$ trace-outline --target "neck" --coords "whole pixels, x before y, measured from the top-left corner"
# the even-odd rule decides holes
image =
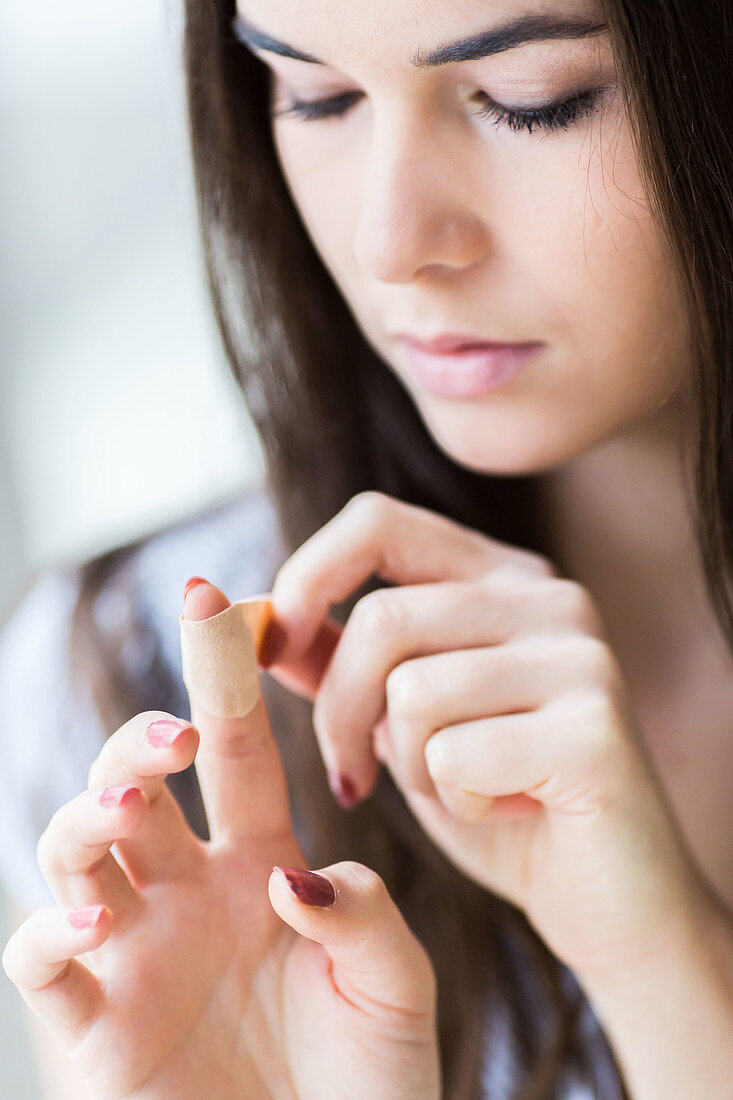
[[[703,615],[704,593],[696,536],[686,493],[683,446],[690,441],[684,432],[691,419],[681,398],[664,406],[654,417],[620,435],[607,440],[572,461],[544,476],[541,483],[551,555],[561,574],[576,579],[589,589],[616,634],[623,635],[626,623],[636,636],[641,623],[665,629],[683,613],[688,619],[694,605]]]

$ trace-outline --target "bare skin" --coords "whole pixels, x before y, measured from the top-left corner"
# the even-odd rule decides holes
[[[378,876],[359,863],[343,862],[327,868],[310,898],[291,888],[284,868],[304,867],[304,857],[291,828],[285,778],[262,696],[246,717],[219,718],[192,704],[196,727],[159,711],[137,714],[108,739],[90,771],[90,789],[60,808],[39,840],[39,862],[58,905],[31,914],[5,945],[2,964],[33,1011],[55,1035],[71,1060],[65,1074],[78,1074],[75,1094],[105,1100],[215,1097],[219,1100],[301,1100],[344,1096],[434,1100],[440,1093],[433,972],[427,956],[402,919]],[[191,832],[163,778],[195,761],[211,835],[205,844]],[[185,597],[184,617],[205,619],[229,605],[222,591],[203,581]]]
[[[598,19],[600,7],[584,0],[463,0],[459,5],[422,0],[396,5],[389,0],[241,0],[239,11],[265,32],[326,64],[255,50],[272,71],[273,138],[287,184],[306,228],[365,337],[405,386],[437,444],[459,463],[486,474],[542,474],[554,552],[544,560],[378,494],[361,494],[285,563],[273,585],[273,603],[288,638],[270,671],[286,685],[314,699],[314,724],[326,765],[368,797],[381,763],[388,767],[421,825],[465,874],[520,906],[552,949],[577,972],[608,1031],[636,1100],[723,1095],[733,1077],[733,921],[718,899],[731,899],[728,815],[731,762],[728,690],[731,662],[706,602],[682,494],[678,452],[690,366],[686,312],[665,240],[651,216],[607,37],[601,33],[535,42],[466,62],[419,68],[413,58],[522,13]],[[474,397],[445,397],[417,378],[395,332],[427,337],[448,331],[501,341],[542,341],[542,352],[505,385]],[[492,103],[527,111],[591,88],[603,89],[592,116],[550,134],[497,128],[477,108]],[[341,633],[326,613],[375,571],[396,587],[361,600]],[[323,102],[329,95],[350,98],[349,111],[319,122],[294,118],[292,101]]]
[[[583,583],[593,594],[625,676],[627,690],[645,742],[689,844],[712,889],[733,909],[733,836],[728,812],[733,792],[733,659],[704,591],[702,571],[679,468],[680,412],[673,408],[625,437],[610,441],[546,477],[546,500],[555,551],[553,558],[563,573]]]
[[[436,443],[458,462],[491,475],[534,473],[543,478],[552,559],[562,575],[576,579],[591,592],[627,682],[628,695],[644,739],[688,841],[715,892],[733,905],[733,837],[728,822],[733,749],[730,726],[733,662],[702,589],[701,570],[683,495],[679,452],[690,366],[686,315],[672,260],[650,210],[607,35],[531,43],[478,60],[415,71],[410,57],[526,12],[602,19],[600,7],[584,0],[520,4],[513,0],[466,0],[458,8],[419,0],[402,7],[316,0],[294,7],[285,0],[239,0],[238,9],[249,22],[326,63],[317,66],[254,47],[271,72],[273,134],[283,172],[308,231],[367,339],[409,391]],[[463,399],[438,396],[416,382],[394,333],[399,330],[425,335],[448,329],[507,340],[544,340],[547,347],[519,376],[485,396]],[[512,131],[474,113],[490,99],[519,107],[556,100],[562,91],[598,85],[607,89],[595,115],[559,131]],[[357,97],[345,113],[315,122],[290,113],[293,100],[314,101],[344,93]]]
[[[641,1099],[720,1091],[733,1070],[723,1042],[733,1023],[733,924],[720,901],[732,901],[729,807],[731,658],[702,592],[700,569],[683,494],[680,454],[690,362],[686,310],[665,240],[651,214],[607,35],[534,43],[485,57],[416,71],[411,59],[524,13],[600,18],[597,4],[466,0],[457,7],[416,0],[408,5],[240,0],[241,14],[273,36],[324,62],[320,66],[255,49],[271,72],[274,141],[287,184],[309,234],[365,337],[406,388],[436,444],[461,465],[489,474],[534,474],[543,478],[550,549],[542,583],[527,584],[534,565],[508,547],[477,547],[472,537],[375,498],[354,502],[282,566],[272,596],[288,638],[272,674],[315,699],[314,722],[326,765],[367,796],[377,774],[373,752],[390,770],[423,827],[467,875],[519,903],[552,948],[579,973],[608,1029],[634,1095]],[[415,373],[396,332],[426,338],[446,331],[505,341],[542,340],[544,347],[519,374],[487,393],[446,397]],[[490,102],[515,108],[557,102],[574,88],[605,87],[593,118],[554,133],[532,134],[490,125],[471,111]],[[325,621],[329,601],[344,598],[372,567],[399,590],[357,605],[340,639]],[[346,96],[349,110],[318,121],[297,116],[292,104],[324,102]],[[547,581],[553,574],[574,581],[587,596]],[[696,1030],[681,1006],[688,995],[696,1006]],[[559,698],[567,705],[559,725],[550,718]],[[513,644],[522,634],[533,637],[533,649]],[[587,744],[604,728],[596,756]],[[574,642],[562,655],[557,632]],[[605,712],[582,710],[591,696]],[[503,571],[507,556],[519,571]]]

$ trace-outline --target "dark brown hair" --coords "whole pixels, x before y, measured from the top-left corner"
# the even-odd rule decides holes
[[[276,505],[286,550],[294,550],[360,490],[372,488],[433,509],[506,542],[547,554],[537,484],[532,477],[489,477],[460,467],[436,447],[404,390],[364,340],[304,229],[279,169],[270,132],[267,69],[231,35],[234,0],[186,0],[185,53],[191,138],[202,233],[213,304],[229,363],[263,439],[268,489]],[[733,614],[729,584],[733,545],[733,373],[733,256],[730,58],[733,12],[728,0],[693,5],[687,0],[605,0],[604,4],[650,203],[678,266],[690,314],[697,442],[692,467],[695,515],[710,600],[733,646]],[[518,911],[467,880],[426,839],[385,771],[372,798],[350,815],[338,810],[329,794],[310,722],[310,707],[268,679],[267,693],[291,788],[295,817],[306,824],[306,852],[313,867],[349,857],[374,866],[435,962],[440,988],[439,1019],[446,1097],[463,1100],[479,1096],[479,1065],[491,1004],[508,1004],[521,1062],[512,1097],[553,1097],[563,1068],[572,1064],[593,1084],[595,1070],[575,1023],[580,997],[562,981],[561,967]],[[72,623],[73,671],[91,687],[108,733],[140,709],[166,707],[163,673],[131,686],[121,673],[120,653],[126,637],[93,617],[96,594],[125,583],[123,566],[140,544],[140,540],[84,563],[80,568],[81,592]],[[509,943],[519,944],[551,1007],[540,1019],[522,990]],[[343,620],[363,592],[381,582],[375,577],[334,613]]]

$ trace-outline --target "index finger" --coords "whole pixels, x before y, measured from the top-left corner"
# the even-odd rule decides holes
[[[276,664],[295,664],[312,645],[331,605],[344,600],[373,574],[398,584],[434,583],[445,580],[475,580],[507,561],[519,561],[536,570],[542,559],[531,552],[509,546],[428,509],[400,501],[380,492],[366,491],[352,498],[343,509],[293,553],[279,571],[272,585],[271,600],[276,619],[285,627],[285,640]]]
[[[185,590],[182,622],[208,624],[203,637],[206,644],[190,648],[191,637],[182,634],[182,647],[186,638],[184,677],[190,700],[192,719],[200,733],[200,743],[195,765],[212,840],[258,838],[292,832],[286,779],[255,669],[243,669],[246,674],[239,684],[230,682],[228,676],[245,657],[237,633],[217,632],[217,625],[231,604],[222,591],[202,578],[192,578]]]

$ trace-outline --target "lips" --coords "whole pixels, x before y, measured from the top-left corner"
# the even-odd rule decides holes
[[[444,397],[465,398],[480,397],[509,382],[540,349],[541,344],[537,342],[518,344],[491,342],[463,334],[443,334],[430,340],[422,340],[412,337],[400,337],[404,347],[403,365],[414,384],[420,388]]]
[[[495,341],[472,335],[447,333],[428,339],[422,339],[406,334],[398,334],[396,338],[419,351],[434,355],[451,354],[466,350],[502,350],[522,348],[532,346],[533,342],[518,343]]]

